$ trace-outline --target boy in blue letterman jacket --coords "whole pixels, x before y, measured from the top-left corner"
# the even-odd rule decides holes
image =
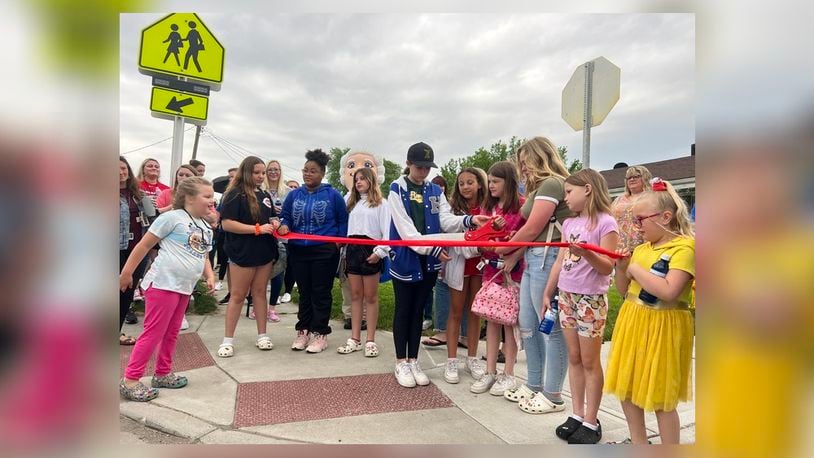
[[[412,247],[392,247],[390,252],[391,262],[389,271],[392,279],[395,298],[395,309],[393,325],[393,332],[396,355],[395,377],[400,385],[406,387],[429,384],[429,379],[422,371],[417,361],[418,350],[420,341],[423,307],[436,281],[442,263],[450,258],[441,246],[416,246]],[[457,216],[452,214],[448,203],[440,187],[426,180],[431,167],[435,167],[433,148],[422,142],[411,146],[408,151],[404,175],[391,183],[388,201],[391,211],[390,240],[417,239],[424,235],[445,232],[461,232],[474,223],[481,226],[489,218],[485,216]]]

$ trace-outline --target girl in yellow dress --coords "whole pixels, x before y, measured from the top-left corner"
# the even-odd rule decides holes
[[[686,206],[670,184],[655,178],[652,191],[647,191],[634,207],[633,214],[646,242],[634,249],[632,256],[617,261],[615,277],[616,286],[625,299],[617,319],[613,334],[604,391],[617,396],[621,401],[633,444],[647,444],[644,411],[655,411],[662,444],[679,444],[679,418],[676,409],[678,402],[691,400],[691,373],[694,323],[688,304],[691,293],[691,284],[695,274],[695,258],[694,235]],[[666,276],[657,275],[651,268],[659,259],[666,259],[669,264]]]

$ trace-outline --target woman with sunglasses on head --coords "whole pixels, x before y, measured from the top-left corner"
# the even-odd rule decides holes
[[[651,189],[650,181],[652,177],[650,172],[645,166],[632,166],[627,169],[625,177],[624,193],[618,197],[612,202],[611,209],[612,216],[616,219],[619,230],[619,244],[618,248],[631,252],[639,245],[643,243],[643,236],[639,230],[632,212],[633,205],[642,197],[644,192]]]

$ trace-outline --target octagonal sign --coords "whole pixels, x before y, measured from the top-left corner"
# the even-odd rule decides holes
[[[591,127],[600,125],[620,98],[620,68],[602,56],[592,60],[594,64],[592,87],[592,120]],[[583,118],[584,112],[585,82],[585,70],[584,64],[577,67],[562,92],[562,118],[576,131],[582,130],[584,126]]]

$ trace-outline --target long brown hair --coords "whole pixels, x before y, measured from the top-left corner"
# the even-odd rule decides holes
[[[128,176],[125,187],[130,193],[134,199],[139,200],[143,197],[143,193],[139,187],[139,183],[137,179],[134,175],[131,167],[129,163],[126,158],[120,155],[120,161],[126,165],[128,173]]]
[[[505,201],[504,205],[501,209],[503,213],[513,213],[518,211],[520,207],[520,199],[518,182],[519,176],[517,168],[515,164],[509,161],[501,161],[494,164],[489,168],[488,175],[503,179],[504,181],[504,195]],[[492,196],[488,189],[488,180],[487,182],[487,189],[484,207],[487,213],[491,213],[498,204],[500,199]]]
[[[469,173],[475,176],[480,188],[477,193],[476,198],[478,207],[482,207],[485,201],[485,197],[488,192],[486,174],[482,169],[475,167],[465,167],[457,175],[453,187],[451,202],[450,202],[453,213],[460,215],[468,214],[470,208],[468,203],[464,197],[460,194],[458,183],[459,177],[464,173]]]
[[[571,185],[582,187],[589,185],[591,186],[591,191],[588,195],[585,202],[585,209],[590,219],[589,229],[594,228],[598,222],[598,218],[599,214],[604,213],[610,214],[611,210],[611,202],[605,178],[599,173],[592,169],[582,169],[566,178],[565,182]]]
[[[255,165],[260,164],[265,166],[265,162],[261,159],[255,156],[247,156],[240,164],[234,178],[230,182],[225,193],[228,197],[228,202],[240,195],[245,195],[248,203],[251,214],[255,221],[259,223],[260,215],[260,208],[255,193],[256,186],[253,182],[252,174]]]
[[[353,175],[353,186],[351,187],[350,194],[347,205],[347,211],[350,212],[361,199],[361,195],[355,185],[357,175],[361,173],[364,179],[369,182],[370,186],[367,199],[368,205],[371,208],[377,207],[383,200],[382,194],[376,181],[376,175],[373,170],[374,169],[363,167],[355,171]]]

